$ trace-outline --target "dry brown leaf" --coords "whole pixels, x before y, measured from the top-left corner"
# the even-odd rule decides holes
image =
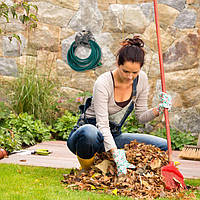
[[[108,167],[111,166],[111,161],[107,160],[103,160],[100,164],[95,165],[95,167],[97,167],[99,169],[105,174],[108,172]]]
[[[161,160],[159,159],[154,159],[153,161],[152,159],[150,166],[152,170],[156,169],[161,167]]]

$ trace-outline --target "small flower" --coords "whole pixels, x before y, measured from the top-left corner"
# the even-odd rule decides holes
[[[83,102],[83,97],[77,97],[76,100],[76,102],[80,102],[79,103]]]
[[[64,100],[61,98],[59,99],[58,99],[57,103],[63,103]]]

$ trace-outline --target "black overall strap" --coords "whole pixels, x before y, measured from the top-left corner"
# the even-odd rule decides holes
[[[118,125],[119,128],[121,128],[128,117],[133,110],[134,108],[134,103],[132,100],[131,103],[125,113],[123,117]],[[136,96],[137,90],[136,90],[138,82],[138,77],[140,76],[138,76],[134,79],[133,84],[133,91],[132,96]]]

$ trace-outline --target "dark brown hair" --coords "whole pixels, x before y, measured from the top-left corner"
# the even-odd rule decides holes
[[[119,50],[117,54],[117,61],[119,66],[124,64],[125,61],[137,62],[140,63],[140,67],[142,67],[144,63],[144,57],[145,53],[143,49],[144,45],[144,42],[138,37],[140,36],[134,36],[132,39],[130,38],[125,39],[121,44],[122,46]]]

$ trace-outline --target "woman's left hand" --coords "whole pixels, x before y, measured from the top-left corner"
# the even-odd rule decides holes
[[[162,114],[164,110],[164,108],[167,108],[170,112],[172,105],[172,99],[170,95],[166,93],[162,92],[159,94],[159,98],[160,102],[158,106],[157,107],[157,112],[158,110],[159,114]]]

